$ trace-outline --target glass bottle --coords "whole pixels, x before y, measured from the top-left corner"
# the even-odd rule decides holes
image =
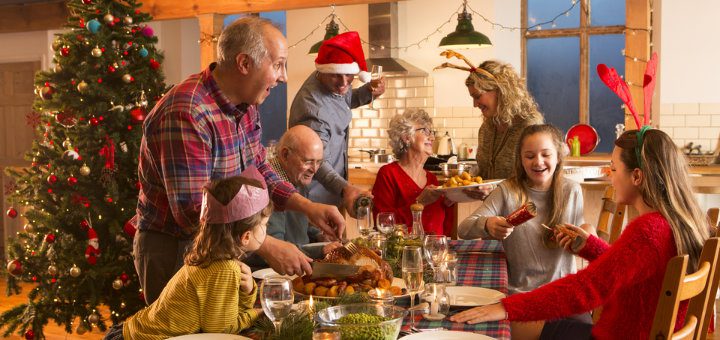
[[[419,242],[418,245],[421,245],[424,237],[424,228],[422,222],[422,215],[424,208],[423,204],[417,203],[411,205],[410,207],[413,219],[412,228],[408,236],[409,239],[416,240]]]

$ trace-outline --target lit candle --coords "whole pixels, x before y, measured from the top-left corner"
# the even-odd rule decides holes
[[[314,313],[314,308],[313,297],[311,294],[309,299],[308,306],[308,311],[310,315],[313,315]]]
[[[435,293],[433,293],[432,302],[431,300],[430,307],[430,314],[433,315],[433,316],[438,314],[439,310],[439,305],[437,297]]]

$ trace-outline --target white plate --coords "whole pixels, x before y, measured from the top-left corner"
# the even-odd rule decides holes
[[[396,286],[402,288],[400,289],[406,288],[406,286],[404,280],[400,278],[399,278],[394,277],[392,281],[391,286]],[[330,297],[313,295],[314,298],[323,299],[338,299],[335,297]],[[301,292],[295,291],[294,290],[294,294],[303,298],[305,297],[309,297],[309,296]],[[397,299],[397,298],[408,297],[410,293],[405,293],[407,294],[393,296]]]
[[[175,337],[169,338],[169,340],[208,340],[212,339],[223,340],[248,340],[246,339],[253,340],[250,338],[235,334],[213,333],[200,333],[198,334],[192,334]]]
[[[465,186],[452,187],[448,188],[437,188],[436,190],[444,193],[448,199],[459,203],[466,202],[475,201],[476,199],[470,197],[463,192],[464,189],[480,187],[491,186],[493,190],[497,185],[504,180],[500,179],[498,180],[487,180],[482,183],[478,184],[473,184]]]
[[[281,275],[279,274],[271,268],[264,268],[266,269],[262,269],[252,272],[252,277],[258,280],[262,280],[267,277],[274,276],[281,276],[286,277],[291,280],[298,276],[296,275],[291,275],[293,276],[285,275]]]
[[[445,289],[450,297],[450,304],[453,306],[479,306],[493,304],[498,302],[506,295],[496,290],[479,287],[465,286],[450,286]]]
[[[481,334],[469,332],[453,331],[427,331],[423,332],[411,334],[402,338],[403,340],[407,339],[408,340],[493,340],[494,338]]]

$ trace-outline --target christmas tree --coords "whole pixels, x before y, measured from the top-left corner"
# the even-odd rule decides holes
[[[6,336],[14,332],[29,338],[43,338],[43,328],[51,318],[69,332],[83,333],[95,326],[105,332],[108,316],[115,324],[143,307],[145,303],[136,275],[131,254],[135,229],[131,219],[135,212],[139,184],[137,176],[138,153],[145,114],[166,90],[160,68],[162,56],[154,47],[157,41],[152,28],[143,23],[151,19],[149,15],[138,11],[139,4],[132,0],[74,0],[67,3],[70,15],[64,33],[58,34],[52,46],[55,53],[53,70],[37,72],[35,80],[37,98],[33,104],[33,112],[27,115],[28,122],[34,125],[37,137],[26,157],[32,166],[19,171],[6,171],[14,180],[9,198],[11,208],[6,212],[7,218],[25,218],[27,223],[17,237],[10,240],[8,250],[8,294],[20,294],[19,281],[31,283],[27,303],[14,307],[0,315],[0,326]],[[97,310],[100,305],[106,305],[110,315],[103,315]]]

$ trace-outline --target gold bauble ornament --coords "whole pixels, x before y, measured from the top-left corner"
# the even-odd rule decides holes
[[[118,279],[117,279],[113,281],[112,286],[114,289],[119,290],[123,287],[123,283],[122,280]]]
[[[92,49],[91,54],[92,56],[97,57],[101,57],[103,52],[102,51],[99,47],[96,46],[96,47]]]
[[[133,22],[133,18],[130,16],[125,16],[123,19],[123,23],[127,25],[131,25]]]
[[[120,304],[120,308],[123,309],[127,306],[126,305],[125,302],[121,302]]]
[[[84,176],[88,176],[90,174],[91,170],[86,164],[83,164],[79,170],[79,173]]]
[[[81,269],[75,265],[72,265],[74,266],[70,268],[69,272],[70,276],[75,277],[77,277],[81,275]]]
[[[62,71],[62,66],[58,64],[56,64],[53,69],[55,73],[58,73]]]
[[[24,225],[23,230],[28,233],[30,233],[34,232],[35,228],[33,224],[28,223]]]
[[[82,93],[85,93],[87,90],[89,85],[84,81],[81,81],[77,86],[78,91]]]
[[[97,324],[100,320],[100,318],[98,314],[94,313],[90,314],[92,315],[89,315],[87,320],[92,324]]]
[[[88,330],[82,323],[76,328],[76,332],[78,335],[82,335],[85,334]]]
[[[69,138],[67,136],[66,139],[63,141],[62,146],[66,149],[72,148],[72,144]]]
[[[103,17],[104,22],[110,24],[108,23],[112,23],[114,20],[114,16],[112,14],[108,13]]]
[[[58,268],[56,266],[52,265],[50,265],[47,270],[49,275],[54,276],[58,273]]]
[[[133,81],[133,77],[129,74],[124,74],[122,77],[122,81],[126,83],[131,83]]]

